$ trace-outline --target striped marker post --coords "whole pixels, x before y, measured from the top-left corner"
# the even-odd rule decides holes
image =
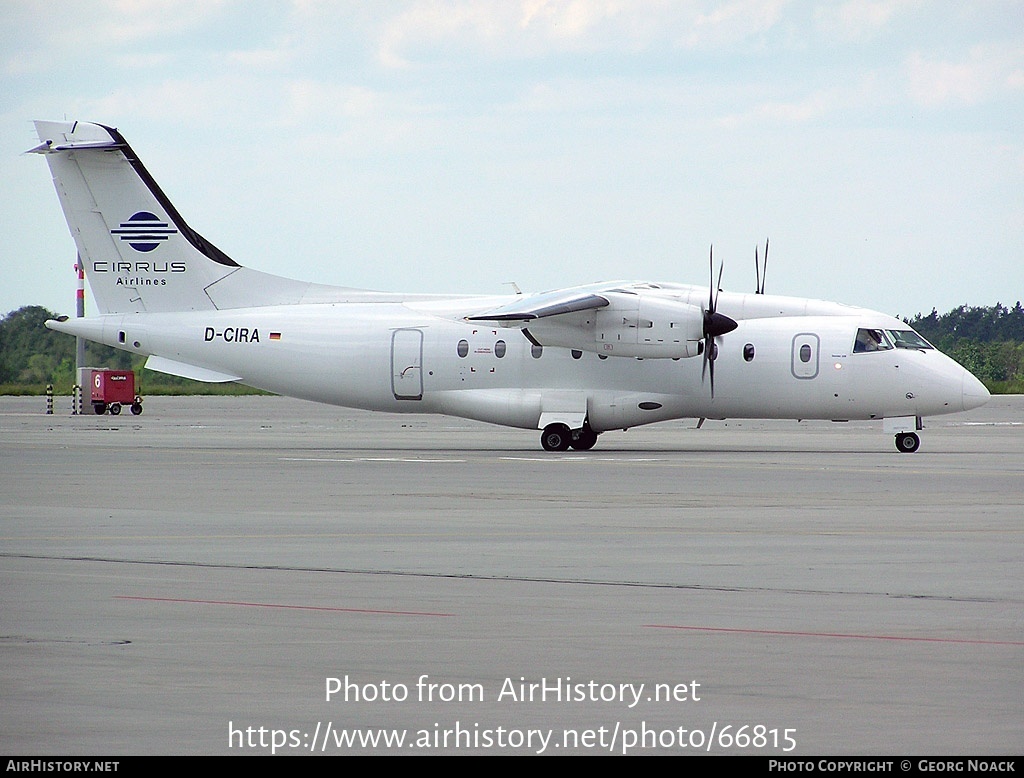
[[[76,260],[75,269],[78,276],[76,294],[76,317],[81,318],[85,316],[85,287],[84,266],[79,253]],[[85,339],[81,337],[76,336],[76,374],[81,382],[81,370],[85,365]]]

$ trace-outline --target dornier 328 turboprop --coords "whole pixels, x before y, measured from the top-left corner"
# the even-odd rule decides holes
[[[624,281],[588,285],[532,295],[482,297],[396,294],[301,282],[244,268],[189,227],[117,129],[88,122],[38,121],[36,152],[46,157],[100,315],[46,322],[48,327],[148,357],[148,368],[203,381],[234,381],[278,393],[331,404],[379,411],[439,413],[539,431],[545,450],[591,449],[602,432],[678,418],[735,418],[879,420],[903,453],[917,451],[922,417],[968,410],[986,403],[990,394],[974,376],[937,350],[901,320],[873,311],[824,301],[765,295],[759,279],[757,294],[718,293],[718,287]]]

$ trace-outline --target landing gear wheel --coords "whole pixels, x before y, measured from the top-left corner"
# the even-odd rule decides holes
[[[137,401],[131,404],[130,408],[132,415],[139,415],[143,412],[143,408],[141,402]]]
[[[570,430],[565,424],[557,423],[551,424],[544,428],[541,438],[542,447],[547,451],[565,451],[570,447],[572,436]]]
[[[106,404],[102,402],[93,402],[93,408],[96,415],[102,415],[106,412],[107,408]]]
[[[573,434],[570,444],[575,450],[589,450],[593,448],[596,443],[598,438],[598,434],[588,427],[584,427]]]
[[[910,432],[903,432],[896,435],[895,442],[897,450],[903,453],[912,453],[917,451],[920,445],[920,438],[916,433]]]
[[[119,415],[121,411],[121,407],[120,403],[111,403],[109,407],[109,412],[113,415]]]

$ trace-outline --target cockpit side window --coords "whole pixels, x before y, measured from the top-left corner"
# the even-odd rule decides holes
[[[895,344],[896,348],[917,349],[933,349],[934,347],[915,331],[911,330],[888,330],[887,333]]]
[[[876,329],[861,328],[857,332],[853,353],[862,353],[891,350],[893,347],[882,330]]]

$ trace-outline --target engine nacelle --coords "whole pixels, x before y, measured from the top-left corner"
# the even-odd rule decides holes
[[[703,336],[703,313],[699,307],[663,297],[615,292],[601,294],[610,301],[608,306],[565,316],[552,317],[531,322],[527,328],[533,339],[545,346],[558,346],[592,352],[607,356],[641,358],[685,358],[697,356]]]

